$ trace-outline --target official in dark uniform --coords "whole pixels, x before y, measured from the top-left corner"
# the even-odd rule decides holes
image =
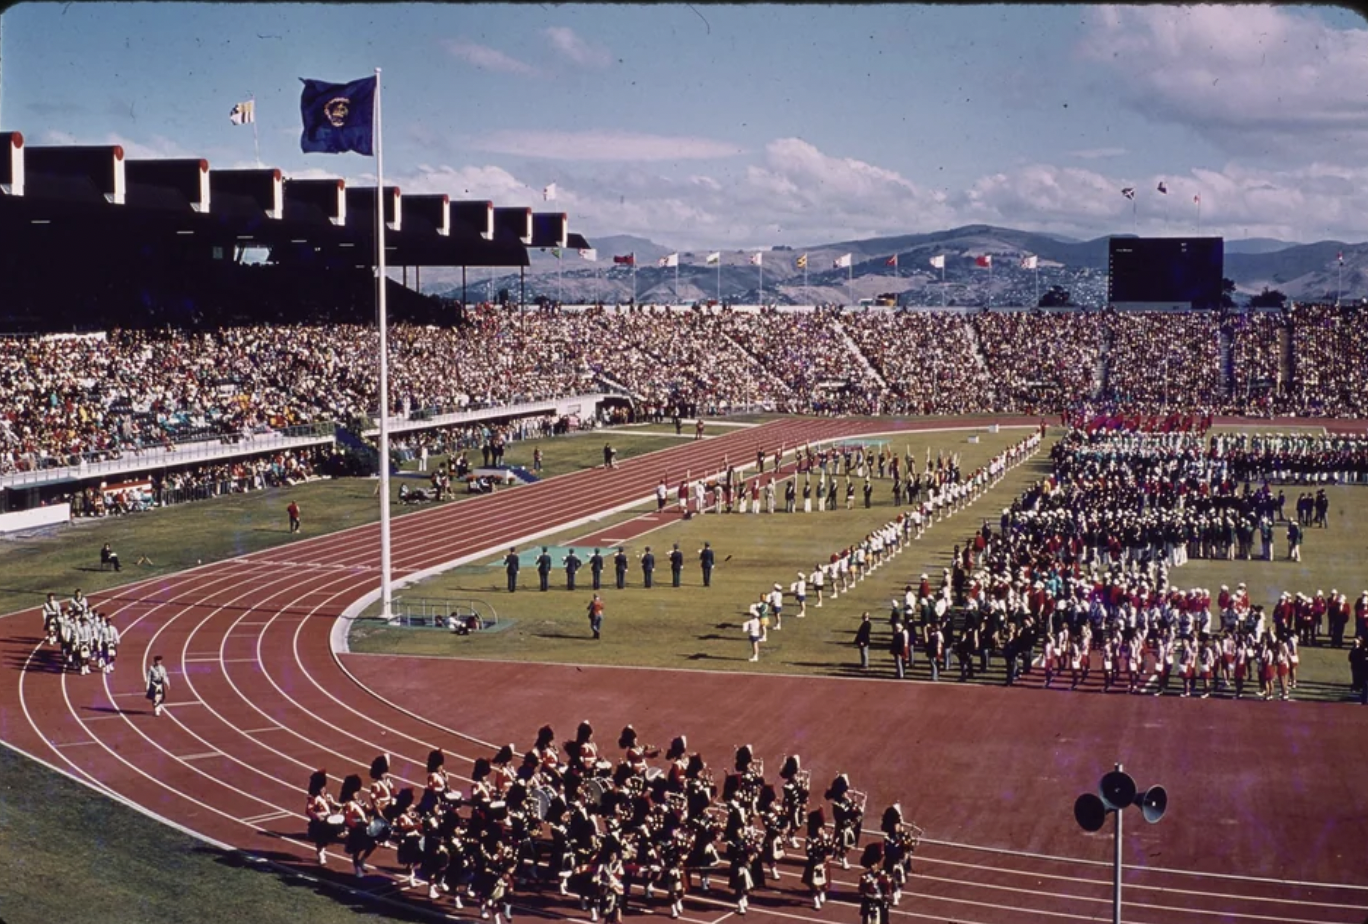
[[[655,565],[655,557],[651,551],[650,547],[646,547],[644,552],[640,558],[643,575],[643,582],[645,587],[649,589],[653,587],[653,573]]]
[[[552,566],[552,560],[548,552],[547,547],[542,547],[542,551],[537,560],[537,567],[539,579],[539,588],[543,593],[549,589],[549,576]]]
[[[520,566],[519,558],[516,548],[510,547],[509,552],[504,561],[506,570],[508,592],[512,593],[516,591],[517,585],[517,578]]]
[[[592,582],[592,588],[596,591],[601,589],[601,580],[604,567],[604,561],[599,549],[595,548],[589,562],[591,570]]]
[[[702,550],[700,551],[699,558],[702,571],[703,585],[710,588],[711,577],[715,561],[715,552],[711,549],[710,543],[705,542]]]
[[[626,577],[629,567],[629,560],[624,549],[619,548],[615,556],[614,560],[616,584],[616,588],[620,590],[624,589]]]
[[[567,589],[573,592],[576,588],[576,573],[581,566],[582,562],[575,553],[572,547],[563,561],[566,577]]]
[[[672,578],[672,586],[677,588],[681,586],[682,570],[684,562],[684,557],[676,542],[673,547],[669,556]]]

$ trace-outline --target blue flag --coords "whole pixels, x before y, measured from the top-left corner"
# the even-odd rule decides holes
[[[335,84],[301,78],[304,85],[301,97],[301,114],[303,125],[301,144],[303,152],[337,153],[352,152],[373,157],[373,128],[377,77],[370,77],[345,84]]]

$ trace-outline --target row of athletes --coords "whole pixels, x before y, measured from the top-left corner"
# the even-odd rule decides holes
[[[121,634],[104,613],[94,610],[89,600],[78,587],[65,605],[58,601],[55,594],[49,593],[42,607],[43,631],[47,644],[60,648],[63,668],[86,676],[94,670],[103,673],[113,673]]]
[[[739,748],[719,792],[712,770],[680,735],[665,752],[665,767],[650,763],[662,750],[642,743],[630,724],[617,739],[624,755],[615,763],[600,756],[590,723],[582,722],[573,738],[557,748],[552,727],[542,727],[532,748],[519,758],[513,744],[475,762],[468,794],[457,792],[440,749],[429,753],[423,794],[397,787],[384,754],[372,763],[368,789],[357,774],[345,778],[337,801],[327,793],[327,773],[319,769],[310,779],[306,816],[319,863],[327,863],[327,846],[342,841],[358,877],[366,874],[366,861],[378,847],[393,846],[410,888],[425,880],[430,901],[450,897],[458,909],[471,901],[499,924],[512,914],[511,897],[516,890],[552,884],[561,896],[575,895],[594,920],[618,921],[637,884],[646,911],[660,895],[676,919],[696,878],[699,890],[711,891],[713,875],[725,874],[739,914],[746,914],[751,893],[765,881],[782,879],[779,864],[790,851],[801,851],[801,880],[819,910],[831,894],[831,864],[849,869],[848,854],[859,845],[867,800],[841,772],[825,792],[834,824],[828,828],[823,808],[809,809],[810,775],[796,754],[784,758],[779,789],[765,780],[763,762],[748,744]],[[904,821],[899,803],[887,807],[881,819],[882,840],[860,857],[880,890],[874,901],[898,902],[922,831]]]
[[[587,565],[590,570],[592,589],[596,591],[602,589],[604,572],[607,562],[599,548],[594,548],[587,563],[577,555],[574,548],[569,548],[561,563],[565,574],[566,590],[576,591],[578,572]],[[717,565],[716,554],[708,541],[696,553],[704,587],[710,587],[713,572]],[[503,561],[505,568],[508,593],[516,593],[521,567],[520,556],[516,547],[511,547]],[[543,546],[536,562],[540,591],[545,592],[549,590],[553,561],[547,546]],[[627,576],[631,563],[625,548],[619,547],[612,560],[617,590],[627,586]],[[655,556],[649,545],[636,557],[641,568],[643,587],[650,588],[654,587]],[[681,587],[685,557],[676,542],[667,556],[673,587]]]

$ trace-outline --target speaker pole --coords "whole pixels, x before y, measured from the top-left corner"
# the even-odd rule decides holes
[[[1113,911],[1112,920],[1113,924],[1121,924],[1122,890],[1122,840],[1124,811],[1119,810],[1114,812],[1115,819],[1114,836],[1113,904]],[[1124,768],[1118,762],[1115,766],[1116,772],[1121,772]]]

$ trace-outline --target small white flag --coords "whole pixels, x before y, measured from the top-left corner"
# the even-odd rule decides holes
[[[851,268],[853,265],[853,255],[848,253],[837,258],[834,262],[834,268]]]
[[[555,183],[552,183],[544,187],[543,192],[544,201],[555,201],[557,194],[557,188]]]
[[[255,105],[253,100],[236,103],[230,112],[230,122],[235,125],[254,123],[255,119],[254,109]]]
[[[676,252],[660,258],[658,262],[660,267],[678,267],[679,263],[679,254]]]
[[[763,252],[758,251],[750,255],[749,259],[750,265],[759,266],[762,264],[762,258]]]
[[[946,263],[944,254],[938,254],[932,256],[929,260],[931,267],[944,270]]]
[[[706,265],[715,265],[720,264],[721,252],[712,252],[706,258]]]
[[[590,262],[597,262],[598,258],[596,249],[580,249],[578,252],[583,259]]]
[[[1038,257],[1035,255],[1028,255],[1022,257],[1020,262],[1021,268],[1026,269],[1034,270],[1038,268]]]

